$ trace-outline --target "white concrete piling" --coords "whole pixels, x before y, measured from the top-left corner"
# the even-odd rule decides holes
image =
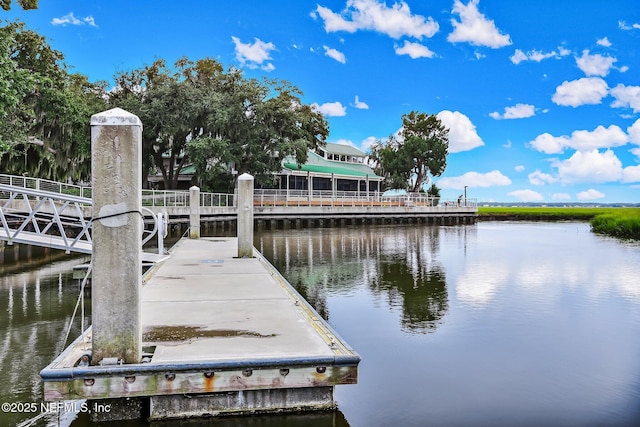
[[[98,365],[104,360],[113,360],[117,363],[139,363],[141,355],[140,305],[142,234],[143,225],[141,209],[142,166],[142,124],[138,117],[118,107],[92,116],[91,123],[93,221],[92,242],[92,364]]]
[[[190,212],[189,217],[190,221],[189,236],[192,239],[200,239],[200,188],[196,186],[193,186],[189,188],[190,194]]]
[[[237,221],[238,255],[239,258],[248,257],[253,257],[253,235],[254,231],[253,208],[254,177],[246,173],[238,177],[238,198]]]

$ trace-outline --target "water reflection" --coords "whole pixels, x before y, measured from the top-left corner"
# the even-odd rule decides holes
[[[6,385],[0,388],[0,401],[38,403],[42,402],[43,390],[38,372],[65,348],[64,340],[78,295],[78,289],[72,276],[72,267],[83,262],[81,257],[70,260],[52,263],[36,269],[28,269],[30,264],[21,260],[22,272],[0,276],[0,309],[4,313],[0,317],[0,335],[2,339],[0,346],[0,371],[3,375],[2,382]],[[28,419],[31,414],[23,413],[0,413],[0,425],[13,425],[22,420]],[[72,328],[72,337],[76,336],[80,329],[80,320],[78,316]],[[33,261],[32,265],[42,265],[42,259]]]
[[[404,331],[414,333],[433,332],[448,311],[448,297],[445,272],[439,262],[440,239],[441,227],[416,227],[412,228],[391,226],[379,227],[368,228],[296,230],[259,234],[256,239],[256,247],[274,264],[325,319],[329,320],[330,315],[327,304],[327,293],[349,295],[363,285],[378,298],[385,301],[391,309],[401,311],[401,324]]]

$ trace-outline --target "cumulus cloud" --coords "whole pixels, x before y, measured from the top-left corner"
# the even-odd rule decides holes
[[[640,145],[640,119],[637,119],[631,126],[627,128],[627,134],[628,132],[630,142],[634,143],[635,144]]]
[[[632,108],[635,114],[636,113],[640,112],[640,86],[626,86],[622,84],[619,84],[611,90],[610,93],[616,100],[612,103],[612,107]]]
[[[245,65],[250,68],[257,68],[259,67],[266,71],[271,71],[276,68],[270,63],[266,63],[264,62],[271,59],[270,52],[275,49],[275,45],[270,42],[264,42],[258,38],[254,38],[254,43],[242,43],[239,38],[231,36],[235,46],[236,59],[243,65]]]
[[[588,189],[590,190],[583,191],[576,194],[577,198],[580,200],[593,200],[603,198],[605,197],[605,194],[597,190],[593,189]]]
[[[339,102],[328,102],[330,103],[325,103],[321,105],[314,103],[312,105],[315,109],[324,115],[330,117],[337,117],[346,115],[346,108]]]
[[[52,18],[51,24],[55,26],[63,26],[72,25],[76,26],[87,25],[94,27],[97,27],[95,20],[92,16],[88,16],[83,18],[78,18],[74,16],[73,12],[71,12],[59,18]]]
[[[467,116],[457,111],[453,111],[444,110],[437,114],[437,118],[441,121],[443,125],[449,129],[449,153],[453,153],[471,150],[485,144],[477,133],[475,126]]]
[[[469,172],[457,177],[449,177],[438,179],[438,187],[445,189],[462,189],[466,186],[471,188],[476,187],[506,186],[511,184],[511,180],[496,169],[487,173],[481,173],[473,171]]]
[[[431,58],[436,54],[425,46],[419,43],[410,42],[405,39],[403,47],[394,46],[396,55],[408,55],[413,59],[422,58]]]
[[[551,164],[557,168],[560,181],[564,184],[587,183],[602,183],[618,181],[622,178],[623,174],[621,161],[616,156],[613,151],[607,150],[602,153],[597,150],[587,152],[576,151],[569,159],[562,161],[556,160]]]
[[[359,30],[368,30],[385,34],[395,39],[405,36],[421,39],[425,37],[431,38],[439,29],[439,25],[431,17],[425,18],[424,16],[412,14],[409,5],[405,2],[394,3],[391,7],[387,6],[385,1],[369,0],[348,0],[345,9],[338,14],[326,7],[318,5],[315,11],[311,14],[314,18],[318,16],[324,21],[324,28],[327,33],[342,31],[353,33]]]
[[[544,173],[538,170],[537,170],[532,173],[528,175],[529,182],[534,185],[540,186],[553,183],[557,181],[557,178],[554,178],[552,175]]]
[[[558,49],[550,52],[544,52],[536,50],[532,50],[525,53],[525,52],[517,48],[514,53],[509,59],[516,65],[524,61],[529,61],[540,62],[545,59],[554,58],[558,59],[562,57],[567,56],[572,52],[565,48],[560,46]]]
[[[364,102],[360,101],[358,95],[355,95],[355,100],[353,106],[354,107],[358,109],[369,109],[369,105]]]
[[[521,172],[525,170],[525,167],[522,165],[518,165],[514,168],[517,172]]]
[[[607,39],[609,38],[605,37],[603,38],[598,40],[597,43],[598,45],[606,47],[611,47],[612,45],[612,43]]]
[[[325,55],[343,64],[347,63],[346,62],[346,59],[345,54],[335,49],[329,47],[325,45],[323,47],[325,51]]]
[[[621,128],[616,125],[611,125],[607,128],[600,125],[592,131],[582,130],[577,130],[572,132],[571,136],[564,136],[555,137],[548,133],[543,133],[529,143],[535,150],[549,154],[554,154],[563,153],[565,148],[569,148],[581,151],[590,151],[594,149],[616,147],[626,145],[629,141],[629,137]]]
[[[505,107],[505,111],[503,115],[497,112],[493,112],[488,115],[493,118],[497,120],[502,119],[513,119],[526,118],[531,117],[535,115],[535,106],[528,104],[523,104],[519,103],[514,106],[509,107]]]
[[[509,196],[515,197],[521,201],[526,202],[532,202],[541,201],[544,199],[542,195],[535,191],[526,189],[527,190],[517,190],[507,193],[508,197]]]
[[[629,166],[624,168],[623,171],[622,182],[625,183],[631,183],[640,182],[640,165],[635,165],[637,166]]]
[[[494,21],[486,18],[478,9],[479,0],[470,0],[468,4],[464,5],[460,0],[455,0],[454,3],[452,13],[459,15],[460,21],[453,19],[451,20],[454,30],[448,35],[447,40],[452,43],[463,42],[467,42],[473,45],[490,47],[491,48],[500,48],[511,44],[510,36],[507,34],[501,34],[495,25]]]
[[[612,57],[595,54],[591,55],[588,50],[583,50],[582,56],[575,59],[579,68],[588,76],[598,76],[603,77],[607,75],[617,59]]]
[[[570,81],[564,81],[561,85],[557,87],[552,99],[553,102],[559,105],[576,107],[581,105],[590,104],[600,104],[603,98],[607,96],[608,92],[608,85],[604,80],[598,77],[587,77],[576,80]]]

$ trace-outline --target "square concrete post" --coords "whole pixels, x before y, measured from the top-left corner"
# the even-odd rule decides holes
[[[190,192],[190,229],[189,235],[191,239],[200,239],[200,190],[198,186],[193,186],[189,188]]]
[[[92,234],[92,364],[98,364],[105,358],[120,359],[126,363],[139,363],[141,356],[141,339],[140,306],[142,233],[143,223],[141,214],[142,162],[142,124],[138,117],[119,108],[115,108],[92,116],[91,123],[93,223]]]
[[[238,257],[253,257],[253,235],[254,231],[253,212],[254,177],[246,173],[238,177],[238,197],[237,222]]]

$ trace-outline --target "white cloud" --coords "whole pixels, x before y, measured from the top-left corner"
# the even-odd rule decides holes
[[[326,116],[333,117],[346,116],[346,108],[339,102],[328,102],[330,103],[325,103],[321,105],[314,103],[311,105],[321,113]]]
[[[323,47],[325,51],[325,55],[343,64],[347,63],[346,62],[345,54],[335,49],[329,47],[325,45]]]
[[[384,1],[380,2],[376,0],[348,0],[345,9],[340,13],[336,13],[326,7],[318,5],[312,16],[319,15],[324,22],[324,26],[327,33],[341,31],[353,33],[359,30],[370,30],[385,34],[395,39],[407,36],[419,39],[426,37],[431,38],[439,29],[439,25],[431,17],[425,18],[424,16],[412,14],[409,5],[403,1],[394,4],[389,8]]]
[[[605,37],[603,38],[598,40],[597,43],[598,45],[606,47],[611,47],[612,45],[612,43],[607,39],[609,38]]]
[[[628,132],[630,142],[634,143],[635,144],[640,145],[640,119],[637,119],[631,126],[627,128],[627,134]]]
[[[640,24],[636,23],[629,25],[624,21],[618,21],[618,27],[623,30],[629,30],[636,29],[640,29]]]
[[[552,195],[552,199],[555,200],[570,200],[571,198],[571,196],[567,193],[555,193]]]
[[[378,139],[373,136],[369,136],[362,141],[360,146],[362,151],[367,152],[370,148],[370,147],[376,143],[377,143]]]
[[[623,183],[627,183],[640,182],[640,165],[635,165],[637,166],[629,166],[624,168],[623,171],[622,181]]]
[[[72,12],[59,18],[52,18],[51,24],[56,26],[60,25],[62,26],[71,25],[80,26],[86,24],[93,27],[97,27],[97,26],[93,17],[89,16],[82,18],[76,18]]]
[[[460,0],[454,0],[452,14],[458,14],[460,18],[459,22],[454,19],[451,22],[454,28],[453,32],[448,35],[447,40],[452,43],[463,42],[467,42],[473,45],[482,46],[486,46],[492,48],[499,48],[512,44],[509,35],[500,33],[493,20],[487,19],[478,9],[479,0],[470,0],[468,4],[464,5]]]
[[[531,202],[540,201],[544,199],[542,195],[535,191],[526,189],[528,190],[518,190],[507,193],[508,196],[517,197],[520,201],[527,202]]]
[[[634,148],[628,151],[632,152],[631,153],[640,159],[640,148]]]
[[[535,115],[535,106],[528,104],[521,104],[519,103],[514,106],[509,107],[505,107],[505,111],[503,115],[497,112],[493,112],[488,115],[493,118],[497,120],[502,119],[513,119],[526,118],[531,117]]]
[[[607,96],[608,92],[608,85],[604,80],[598,77],[586,77],[577,80],[569,81],[564,81],[561,85],[557,87],[552,99],[553,102],[559,105],[575,107],[586,104],[600,104],[603,98]]]
[[[419,43],[410,42],[405,39],[403,47],[394,46],[395,52],[398,55],[409,55],[413,59],[422,58],[420,57],[428,58],[432,58],[436,54],[425,46]]]
[[[583,191],[576,194],[577,198],[580,200],[593,200],[603,198],[605,197],[605,194],[597,190],[593,189],[588,189],[590,190]]]
[[[525,167],[522,165],[518,165],[514,168],[517,172],[521,172],[525,170]]]
[[[615,99],[615,100],[612,104],[613,107],[628,107],[633,109],[634,113],[640,112],[640,86],[626,86],[622,84],[619,84],[611,90],[610,93]]]
[[[242,65],[246,65],[250,68],[256,68],[259,66],[266,71],[271,71],[276,68],[271,63],[263,63],[271,58],[269,53],[276,48],[272,42],[264,42],[256,37],[254,43],[242,43],[239,38],[231,36],[235,46],[235,50],[236,58]]]
[[[576,58],[576,62],[579,68],[588,76],[598,76],[602,77],[607,76],[614,63],[618,60],[615,58],[598,54],[591,55],[588,50],[583,50],[583,53],[581,57]]]
[[[467,116],[457,111],[453,112],[444,110],[437,114],[437,118],[449,129],[449,153],[453,153],[471,150],[485,144],[477,133],[474,125]]]
[[[564,148],[571,148],[580,151],[590,151],[595,149],[616,147],[626,145],[629,141],[629,137],[621,128],[616,125],[611,125],[607,128],[600,125],[592,131],[582,130],[577,130],[572,132],[571,136],[564,136],[555,137],[548,133],[543,133],[529,143],[535,150],[549,154],[556,154],[564,152]]]
[[[449,177],[438,179],[438,186],[444,189],[462,189],[466,186],[471,188],[476,187],[506,186],[511,184],[511,180],[496,169],[487,173],[469,172],[457,177]]]
[[[532,173],[528,175],[529,182],[533,185],[541,186],[546,184],[550,184],[556,182],[558,178],[555,178],[549,174],[544,173],[538,170],[537,170]]]
[[[586,183],[602,183],[615,181],[619,181],[623,175],[621,162],[611,150],[600,153],[597,149],[590,152],[586,152],[576,151],[569,159],[562,161],[554,161],[553,166],[557,167],[560,179],[563,184]]]
[[[525,52],[517,48],[514,53],[509,59],[516,65],[524,61],[529,61],[540,62],[545,59],[552,58],[558,59],[562,57],[567,56],[572,52],[565,48],[560,46],[557,51],[555,50],[547,53],[540,51],[534,49],[525,53]]]
[[[355,95],[355,100],[353,106],[354,107],[358,109],[369,109],[369,105],[364,102],[360,101],[358,95]]]

